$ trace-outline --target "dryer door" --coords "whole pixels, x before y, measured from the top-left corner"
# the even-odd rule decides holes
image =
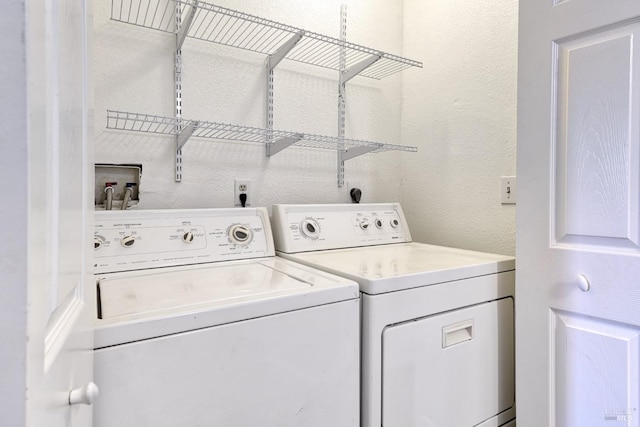
[[[468,427],[475,426],[514,406],[514,347],[513,298],[505,298],[387,327],[383,333],[383,423],[384,427],[437,426]],[[505,413],[509,417],[499,421],[503,422],[514,417]]]

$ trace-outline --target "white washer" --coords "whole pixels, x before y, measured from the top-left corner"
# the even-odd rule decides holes
[[[411,242],[409,230],[400,204],[313,205],[274,205],[272,221],[277,255],[357,281],[361,289],[362,339],[362,427],[409,427],[413,426],[456,427],[515,425],[514,362],[514,325],[513,321],[515,260],[511,257]]]
[[[95,265],[99,295],[98,316],[95,327],[95,377],[101,391],[94,410],[95,427],[258,426],[359,426],[359,291],[355,282],[274,256],[273,240],[266,209],[228,209],[97,212],[95,231]]]

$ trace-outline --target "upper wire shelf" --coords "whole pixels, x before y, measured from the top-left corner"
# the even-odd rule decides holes
[[[193,38],[261,53],[267,55],[272,55],[292,36],[301,35],[302,39],[284,56],[291,60],[340,71],[340,49],[344,49],[346,53],[346,71],[362,61],[372,57],[380,57],[373,64],[358,74],[375,79],[381,79],[410,67],[422,67],[422,63],[345,41],[212,4],[194,0],[112,0],[111,19],[117,21],[176,34],[176,22],[190,22],[186,36]],[[191,8],[195,8],[195,14],[189,17]],[[180,20],[176,21],[177,12]]]
[[[366,152],[401,151],[417,152],[417,147],[381,143],[361,140],[286,131],[272,130],[241,125],[224,123],[180,119],[147,114],[111,110],[107,110],[107,129],[130,131],[167,135],[179,135],[188,129],[191,136],[219,140],[264,143],[271,141],[275,143],[284,140],[292,141],[289,145],[304,147],[335,150],[340,147],[346,151],[363,147]]]

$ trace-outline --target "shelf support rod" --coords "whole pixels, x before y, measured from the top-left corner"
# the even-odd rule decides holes
[[[337,155],[337,179],[339,188],[343,187],[344,183],[344,154],[345,150],[344,146],[345,128],[346,126],[345,121],[346,83],[345,79],[346,59],[346,48],[344,43],[340,45],[339,54],[339,83],[338,106],[338,132]],[[340,9],[340,40],[346,43],[346,33],[347,7],[344,3]]]
[[[378,61],[382,57],[379,55],[373,55],[368,58],[366,58],[358,63],[353,65],[352,67],[348,69],[343,71],[343,83],[347,82]]]
[[[294,34],[278,48],[276,52],[266,58],[266,128],[267,132],[266,139],[266,155],[271,156],[283,148],[272,149],[273,141],[273,127],[274,105],[274,69],[303,37],[303,32],[299,32]]]
[[[364,146],[359,146],[355,147],[339,152],[341,159],[342,157],[342,162],[373,151],[379,148],[379,147],[371,145],[372,146],[366,145],[362,145]]]
[[[193,4],[192,4],[188,13],[185,18],[181,23],[180,27],[177,29],[178,31],[176,35],[176,50],[181,50],[182,46],[187,35],[192,22],[198,7],[198,1],[194,0]]]
[[[272,156],[294,144],[299,141],[303,138],[303,134],[299,134],[292,137],[285,137],[268,144],[267,145],[267,156]]]
[[[178,33],[180,32],[182,26],[182,22],[181,18],[182,14],[182,6],[180,2],[175,2],[175,19],[176,41],[176,48],[174,56],[174,76],[175,110],[176,124],[175,122],[176,140],[175,173],[175,182],[182,182],[182,153],[178,137],[182,129],[182,104],[181,106],[182,96],[181,78],[182,74],[182,59],[181,50],[178,43],[179,37]]]

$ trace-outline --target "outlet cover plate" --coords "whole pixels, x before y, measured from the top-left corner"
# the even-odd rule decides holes
[[[251,204],[251,181],[248,179],[237,179],[237,177],[234,181],[234,206],[238,207],[242,206],[239,197],[241,193],[247,194],[246,204],[245,202],[245,207],[249,207]]]

